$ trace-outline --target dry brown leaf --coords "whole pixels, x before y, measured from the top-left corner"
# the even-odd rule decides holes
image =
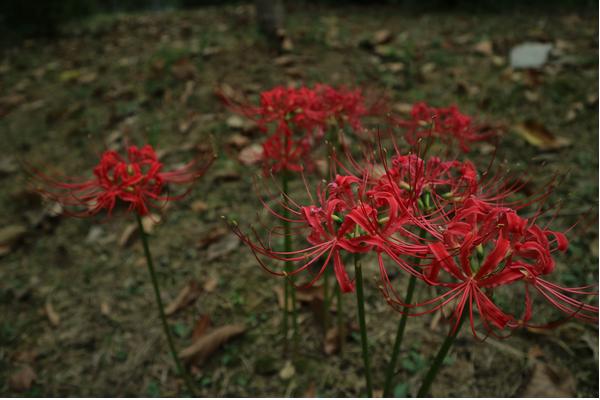
[[[200,213],[205,211],[209,208],[208,207],[207,203],[201,200],[197,200],[193,202],[192,201],[191,208],[193,212]]]
[[[173,314],[183,308],[193,303],[200,295],[202,291],[198,281],[194,279],[192,279],[183,287],[175,299],[165,307],[165,314],[169,316]]]
[[[391,42],[393,38],[393,33],[388,30],[383,29],[375,32],[372,37],[371,42],[374,45],[378,45],[385,44]]]
[[[538,346],[533,346],[529,352],[529,357],[533,364],[531,376],[529,382],[526,384],[519,397],[524,397],[528,398],[537,397],[574,397],[576,394],[576,382],[572,374],[568,369],[555,366],[543,361],[543,353]]]
[[[248,145],[250,141],[251,140],[247,137],[238,133],[234,133],[227,141],[227,145],[232,147],[238,149],[242,148]]]
[[[27,227],[24,225],[10,225],[0,229],[0,255],[8,254],[25,236],[27,232]]]
[[[197,321],[194,327],[192,334],[192,341],[194,342],[205,334],[210,328],[212,324],[210,317],[206,314],[203,314]]]
[[[57,327],[60,323],[60,318],[59,314],[55,311],[50,301],[48,300],[45,305],[45,309],[46,315],[50,323],[53,327]]]
[[[126,247],[131,245],[137,236],[136,234],[137,232],[137,226],[136,222],[131,224],[127,225],[120,237],[118,242],[120,247]]]
[[[340,337],[339,330],[337,326],[328,329],[325,335],[324,346],[324,350],[325,354],[330,355],[337,353],[339,351]]]
[[[226,124],[229,128],[234,129],[241,129],[244,127],[245,123],[244,119],[240,116],[238,115],[230,115],[226,120]]]
[[[410,114],[412,110],[413,106],[412,104],[408,103],[395,103],[393,106],[393,110],[402,114]]]
[[[247,165],[254,165],[258,163],[262,160],[263,153],[263,149],[261,145],[256,143],[248,146],[242,149],[238,155],[238,159],[242,164]]]
[[[217,241],[227,234],[230,231],[225,227],[220,225],[212,229],[199,239],[197,245],[198,248],[204,248],[213,243]]]
[[[315,398],[316,396],[316,386],[314,382],[310,382],[303,396],[305,398]]]
[[[309,288],[296,288],[296,298],[298,302],[305,303],[310,303],[316,300],[323,301],[324,295],[322,286],[313,286]],[[283,309],[284,307],[284,288],[280,285],[276,285],[273,289],[277,296],[278,303],[280,308]]]
[[[20,94],[10,94],[12,95],[5,96],[0,98],[0,117],[2,117],[26,101],[26,97]]]
[[[192,363],[197,365],[201,364],[205,361],[222,345],[232,339],[242,334],[247,330],[244,324],[233,324],[231,325],[226,325],[215,329],[203,335],[190,346],[179,352],[179,357],[188,363]]]
[[[292,65],[295,61],[295,57],[291,55],[283,55],[274,59],[273,61],[275,65],[284,67]]]
[[[195,79],[197,72],[197,68],[190,60],[186,58],[182,58],[173,64],[171,68],[171,71],[174,77],[179,80],[186,80],[186,81]]]
[[[491,56],[494,54],[492,41],[488,40],[483,40],[473,46],[473,50],[477,53],[486,56]]]
[[[27,350],[23,351],[20,351],[14,354],[13,359],[18,362],[21,363],[25,363],[29,364],[34,362],[38,356],[38,352],[35,350]]]
[[[18,371],[12,374],[9,379],[9,385],[13,390],[21,392],[30,389],[33,383],[37,378],[36,374],[32,367],[28,365],[26,365]]]
[[[518,124],[513,129],[530,144],[541,150],[553,150],[562,148],[570,145],[571,141],[566,138],[556,136],[545,127],[545,126],[538,122],[533,120],[528,120]]]
[[[214,291],[218,285],[218,279],[217,279],[214,277],[209,277],[207,281],[204,283],[203,288],[205,292],[210,293]]]
[[[148,234],[153,234],[154,232],[155,226],[159,224],[161,221],[161,216],[156,214],[149,214],[143,217],[142,218],[142,224],[144,231]]]
[[[111,308],[107,301],[102,301],[100,305],[100,310],[101,314],[107,317],[109,317],[111,312]]]
[[[288,380],[292,378],[295,374],[295,368],[290,360],[287,360],[283,367],[279,372],[279,377],[283,380]]]
[[[185,104],[189,98],[193,93],[195,88],[195,82],[191,80],[190,80],[186,82],[184,90],[179,100],[181,104]]]

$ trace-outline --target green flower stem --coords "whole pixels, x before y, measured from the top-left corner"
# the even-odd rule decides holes
[[[191,378],[183,367],[180,361],[176,351],[171,333],[165,314],[158,283],[148,243],[148,236],[144,229],[140,215],[136,215],[140,237],[143,245],[146,261],[151,278],[158,307],[160,316],[165,334],[166,334],[169,348],[179,374],[183,377],[188,389],[194,397],[197,397],[195,389]]]
[[[383,396],[385,398],[391,396],[393,380],[395,373],[398,358],[408,317],[409,307],[405,306],[400,320],[398,326],[395,340],[390,361],[387,368]],[[416,284],[416,277],[411,274],[405,298],[405,304],[410,304],[412,300],[413,294]]]
[[[361,339],[363,360],[364,366],[367,391],[367,397],[373,397],[372,383],[369,356],[366,325],[364,306],[363,280],[362,273],[362,267],[359,254],[355,254],[355,269],[356,293]]]
[[[346,332],[344,324],[343,305],[343,298],[341,290],[337,285],[335,291],[336,292],[337,304],[337,321],[339,337],[339,354],[343,353],[343,351],[345,344],[345,340]]]
[[[293,349],[295,354],[298,346],[298,327],[296,301],[296,294],[293,277],[287,274],[284,284],[286,289],[284,292],[285,294],[284,321],[284,339],[287,344],[288,325],[287,321],[288,315],[288,304],[291,303],[291,312],[293,335]],[[289,177],[287,171],[283,170],[282,173],[282,189],[284,196],[284,205],[283,216],[285,219],[283,220],[284,234],[284,251],[288,253],[292,251],[291,232],[289,221],[289,211],[287,207],[289,206],[287,197],[289,193]],[[285,261],[285,272],[291,272],[293,267],[291,261]]]
[[[426,397],[430,390],[430,388],[442,365],[444,360],[453,344],[460,330],[465,318],[468,313],[466,306],[456,329],[453,333],[451,330],[438,351],[430,367],[430,368],[422,382],[421,386],[417,394],[417,397]]]
[[[329,329],[330,311],[330,297],[329,282],[330,268],[327,268],[323,276],[324,281],[323,282],[323,311],[324,309],[323,318],[323,324],[325,335]]]

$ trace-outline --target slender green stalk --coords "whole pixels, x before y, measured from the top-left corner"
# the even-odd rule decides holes
[[[286,290],[284,292],[286,297],[284,311],[284,339],[287,344],[288,324],[287,320],[288,316],[288,304],[291,303],[291,312],[293,335],[293,343],[294,353],[297,349],[298,345],[298,328],[296,302],[296,292],[293,283],[293,277],[288,275],[284,282]],[[289,207],[287,195],[289,194],[289,177],[287,171],[284,170],[281,177],[282,181],[282,188],[284,196],[283,224],[284,230],[284,251],[288,253],[292,251],[291,232],[289,221],[289,212],[288,207]],[[285,261],[285,272],[290,272],[293,267],[291,261]]]
[[[327,268],[323,276],[324,281],[323,284],[323,308],[324,312],[323,319],[323,324],[325,335],[329,329],[330,313],[330,297],[329,282],[330,268]]]
[[[166,334],[169,348],[179,374],[184,378],[186,385],[192,396],[197,397],[196,392],[191,378],[183,367],[179,359],[165,314],[158,283],[148,243],[148,236],[144,229],[141,218],[140,216],[136,214],[139,232],[142,242],[144,250],[146,261],[151,278],[158,307],[160,316],[165,334]]]
[[[282,321],[283,349],[285,355],[288,351],[288,332],[289,330],[288,325],[289,303],[289,284],[286,276],[286,278],[283,283],[284,289],[284,298],[283,317]],[[287,271],[287,264],[286,262],[285,270]]]
[[[391,397],[392,386],[399,353],[401,346],[406,325],[408,317],[409,308],[405,306],[400,320],[398,326],[395,340],[390,361],[387,368],[383,396],[384,397]],[[405,303],[410,304],[412,300],[414,289],[416,285],[416,277],[411,274],[406,294]]]
[[[343,298],[341,290],[338,285],[336,287],[337,309],[337,321],[339,337],[339,354],[343,353],[345,342],[346,333],[345,330],[343,310]]]
[[[359,254],[355,254],[355,271],[356,289],[358,314],[360,329],[363,360],[364,366],[367,391],[367,397],[373,397],[372,383],[369,356],[366,325],[364,306],[363,280],[362,273],[362,267]]]
[[[465,306],[465,310],[463,313],[456,329],[453,333],[451,330],[438,351],[430,367],[430,368],[422,382],[421,386],[417,394],[417,397],[425,397],[428,395],[430,388],[442,365],[444,360],[453,344],[460,330],[465,318],[468,313]]]

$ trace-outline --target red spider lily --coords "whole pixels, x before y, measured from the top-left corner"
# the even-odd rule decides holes
[[[238,226],[234,224],[234,231],[253,251],[260,265],[270,273],[281,276],[286,274],[267,267],[260,256],[276,260],[297,263],[298,267],[287,273],[294,275],[306,270],[312,266],[316,266],[320,259],[325,258],[317,272],[306,286],[312,286],[332,263],[336,278],[343,292],[354,291],[354,284],[348,275],[343,260],[342,254],[361,254],[373,251],[387,253],[409,272],[415,274],[420,274],[397,258],[395,251],[414,251],[402,248],[400,243],[394,243],[393,249],[381,238],[386,235],[399,232],[404,216],[401,210],[406,208],[398,207],[393,196],[377,198],[371,195],[366,196],[369,179],[350,175],[342,176],[338,175],[325,189],[317,188],[317,202],[310,205],[301,206],[290,199],[288,211],[293,217],[287,218],[263,203],[270,212],[279,219],[296,225],[294,232],[295,237],[304,237],[309,246],[301,249],[289,252],[274,251],[270,244],[270,239],[265,243],[257,237],[256,242],[241,232]],[[271,233],[280,232],[281,228],[271,229]],[[282,202],[282,208],[287,206]]]
[[[133,146],[128,147],[127,158],[114,151],[110,150],[103,153],[98,164],[93,170],[94,178],[87,180],[72,180],[65,182],[58,181],[38,171],[34,172],[35,176],[43,181],[46,187],[41,190],[43,195],[66,206],[74,216],[89,216],[97,214],[104,210],[110,215],[119,201],[128,205],[128,210],[143,216],[149,213],[150,209],[159,207],[166,202],[179,199],[184,196],[187,192],[173,196],[166,194],[168,184],[183,185],[190,184],[203,175],[214,159],[213,157],[193,161],[182,167],[171,171],[163,171],[163,164],[159,161],[153,148],[149,144],[140,148]]]
[[[488,139],[494,135],[495,133],[486,128],[476,125],[473,121],[471,117],[461,113],[455,105],[443,108],[437,108],[429,106],[423,102],[418,102],[413,105],[410,116],[408,120],[396,117],[391,117],[392,123],[397,126],[406,129],[404,136],[409,144],[415,145],[420,138],[437,137],[444,143],[448,145],[455,141],[463,152],[469,152],[469,143]]]
[[[423,266],[423,281],[443,290],[442,294],[432,299],[412,305],[406,304],[384,288],[384,293],[389,302],[397,309],[405,307],[427,308],[426,310],[411,313],[411,315],[420,315],[433,312],[443,307],[452,307],[455,330],[464,314],[468,316],[472,332],[476,337],[474,311],[479,313],[481,323],[488,334],[497,335],[494,331],[528,325],[533,313],[528,286],[532,286],[555,307],[573,317],[590,322],[597,321],[598,308],[571,298],[567,294],[598,295],[587,287],[565,288],[544,280],[540,276],[549,274],[555,268],[551,252],[557,250],[566,251],[567,241],[563,234],[541,228],[534,223],[518,217],[513,209],[492,207],[482,202],[468,201],[447,225],[442,239],[429,244],[430,255],[424,256],[432,261]],[[517,282],[525,282],[523,315],[518,319],[513,313],[504,310],[494,302],[494,290],[499,287],[512,285]]]
[[[277,172],[283,170],[298,171],[303,164],[310,169],[311,165],[311,152],[323,137],[326,131],[335,123],[341,126],[349,125],[356,130],[362,129],[360,120],[367,112],[362,95],[359,90],[351,91],[343,88],[337,89],[327,85],[318,84],[313,88],[303,87],[297,88],[287,88],[279,86],[265,92],[261,93],[259,106],[238,104],[222,95],[224,101],[232,110],[256,121],[261,130],[271,136],[263,143],[263,167],[266,172]]]

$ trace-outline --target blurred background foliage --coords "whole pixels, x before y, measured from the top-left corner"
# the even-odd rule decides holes
[[[183,9],[207,6],[248,3],[242,1],[226,0],[61,0],[5,0],[0,3],[0,44],[14,43],[18,39],[35,36],[55,36],[60,33],[62,25],[70,21],[100,14],[123,13],[145,11],[160,11],[172,9]],[[529,13],[536,9],[540,9],[547,13],[577,12],[598,15],[598,2],[594,0],[467,0],[377,0],[373,1],[349,0],[304,0],[302,1],[286,2],[286,7],[295,8],[315,5],[344,6],[348,5],[366,7],[374,4],[401,7],[404,12],[440,12],[455,11],[479,13],[517,12],[521,11]]]

